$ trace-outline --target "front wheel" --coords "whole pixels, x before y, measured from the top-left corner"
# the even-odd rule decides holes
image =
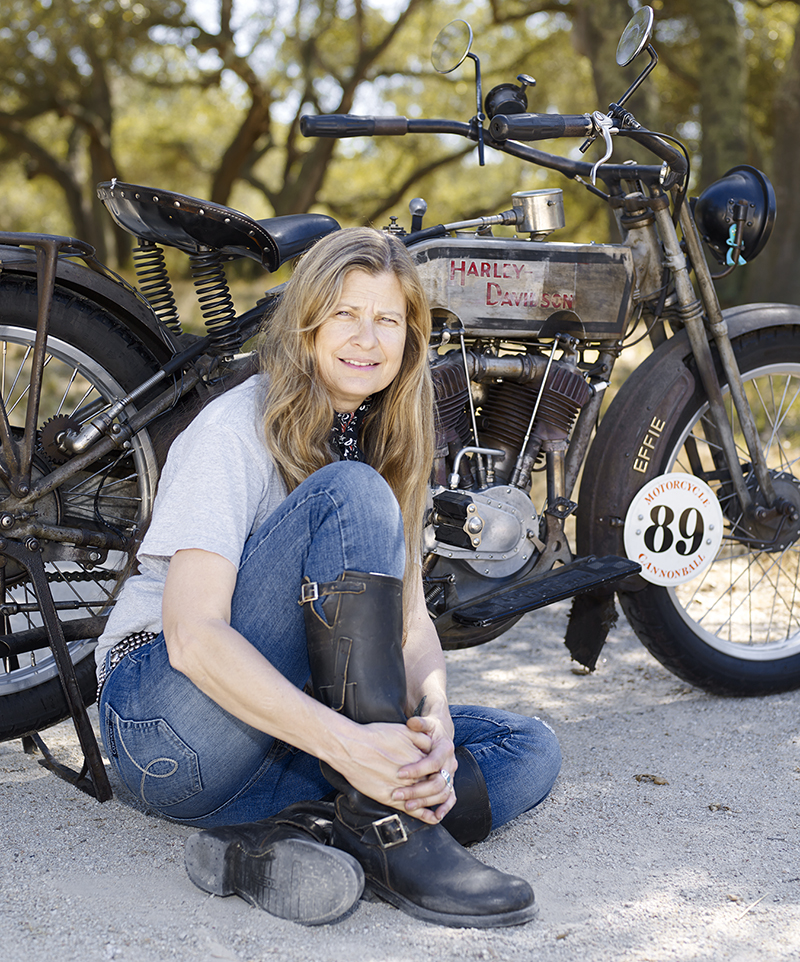
[[[722,544],[711,565],[689,583],[667,588],[649,584],[641,591],[619,593],[621,605],[637,636],[660,662],[684,680],[710,691],[726,694],[758,695],[800,688],[800,523],[783,514],[757,523],[744,517],[725,477],[724,463],[700,380],[663,450],[660,473],[679,471],[702,476],[717,493],[723,512],[725,532]],[[732,342],[777,498],[800,510],[800,328],[780,327],[756,331]],[[749,463],[749,456],[726,384],[722,384],[736,444],[755,503],[764,505]]]

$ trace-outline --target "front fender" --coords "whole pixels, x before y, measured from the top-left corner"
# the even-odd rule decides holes
[[[695,378],[687,366],[691,351],[686,333],[682,331],[661,344],[624,382],[603,416],[584,465],[576,518],[576,549],[578,556],[624,555],[623,529],[626,512],[636,492],[658,473],[660,446],[672,433],[672,428],[695,390]],[[779,326],[800,325],[800,307],[794,305],[760,303],[733,307],[723,312],[731,339],[759,329]],[[638,575],[620,584],[628,591],[644,585]]]
[[[164,363],[178,350],[176,339],[159,321],[149,304],[136,290],[122,281],[96,271],[75,261],[59,258],[57,266],[56,283],[61,287],[84,297],[115,316],[132,331],[159,363]],[[30,250],[14,246],[0,246],[0,271],[36,276],[37,272],[36,253]]]

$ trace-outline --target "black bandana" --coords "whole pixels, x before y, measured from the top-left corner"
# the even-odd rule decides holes
[[[354,413],[334,413],[334,421],[330,437],[332,448],[341,460],[364,461],[364,456],[358,445],[358,437],[364,418],[371,406],[371,398],[367,398]]]

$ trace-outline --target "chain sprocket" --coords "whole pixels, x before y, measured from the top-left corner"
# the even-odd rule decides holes
[[[60,435],[66,430],[79,431],[80,423],[72,417],[65,415],[55,415],[44,422],[40,428],[39,441],[43,453],[52,464],[64,464],[69,460],[70,455],[61,450],[57,442]]]

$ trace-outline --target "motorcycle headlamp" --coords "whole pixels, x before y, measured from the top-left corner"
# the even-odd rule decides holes
[[[728,256],[738,241],[742,257],[747,261],[752,260],[764,247],[771,233],[775,221],[776,205],[774,190],[768,178],[753,166],[741,165],[731,169],[721,178],[704,190],[694,204],[694,218],[701,236],[712,250],[720,264],[731,263]]]

